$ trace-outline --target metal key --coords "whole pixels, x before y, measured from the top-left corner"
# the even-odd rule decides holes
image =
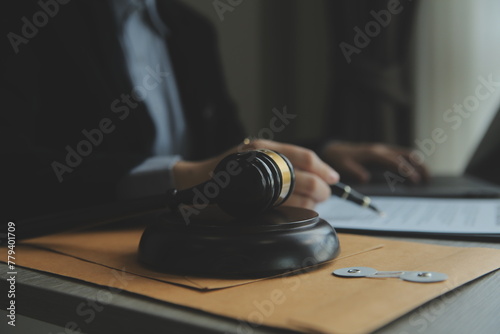
[[[376,269],[368,267],[349,267],[347,268],[338,269],[332,272],[332,274],[341,277],[357,277],[380,278],[399,278],[406,281],[416,282],[421,283],[427,283],[445,281],[449,277],[443,273],[424,271],[377,271]]]

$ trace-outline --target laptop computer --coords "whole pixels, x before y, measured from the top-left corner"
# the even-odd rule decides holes
[[[434,176],[430,178],[428,182],[421,184],[411,184],[407,181],[400,183],[393,180],[387,180],[382,174],[374,176],[374,181],[368,184],[352,185],[353,188],[367,196],[392,196],[423,197],[452,198],[500,198],[500,186],[476,177],[472,175],[465,174],[462,176]]]
[[[369,196],[400,196],[423,197],[460,198],[500,198],[500,112],[497,113],[467,165],[464,175],[460,176],[433,176],[427,183],[414,185],[408,181],[400,182],[389,176],[386,171],[374,171],[372,180],[369,184],[351,185],[358,191]]]

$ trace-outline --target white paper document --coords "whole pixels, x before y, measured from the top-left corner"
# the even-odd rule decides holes
[[[377,208],[386,213],[383,218],[371,210],[336,197],[332,197],[328,200],[318,205],[316,209],[320,216],[337,229],[385,231],[439,234],[453,235],[458,234],[500,237],[500,199],[455,199],[396,197],[372,197],[372,202]]]

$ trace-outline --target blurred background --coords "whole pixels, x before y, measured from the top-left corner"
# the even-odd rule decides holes
[[[500,2],[493,0],[425,0],[415,1],[362,0],[358,1],[298,0],[182,0],[213,22],[218,32],[221,55],[230,92],[238,107],[250,135],[257,136],[262,128],[269,127],[273,109],[287,107],[287,112],[298,115],[285,130],[274,135],[276,140],[303,143],[332,139],[360,142],[372,141],[415,147],[433,173],[455,175],[463,173],[500,106],[500,20],[496,17],[500,11]]]

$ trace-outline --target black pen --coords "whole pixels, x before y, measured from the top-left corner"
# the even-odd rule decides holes
[[[369,197],[362,194],[352,189],[351,187],[340,182],[339,182],[331,186],[332,194],[333,194],[347,200],[355,203],[364,207],[369,208],[377,213],[381,216],[385,216],[385,213],[376,208],[372,203],[371,199]]]

